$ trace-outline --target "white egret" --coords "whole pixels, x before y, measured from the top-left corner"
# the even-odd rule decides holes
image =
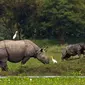
[[[31,77],[30,80],[31,81],[32,81]]]
[[[52,55],[51,58],[53,63],[57,63],[57,60],[54,59]]]
[[[18,31],[16,31],[13,37],[13,39],[15,39],[17,35]]]

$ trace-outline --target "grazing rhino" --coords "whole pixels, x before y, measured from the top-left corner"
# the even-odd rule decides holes
[[[66,60],[72,56],[78,55],[80,59],[80,55],[83,54],[84,55],[85,54],[84,49],[85,51],[85,43],[79,43],[77,44],[68,45],[64,50],[63,48],[62,55],[62,60],[66,59],[64,60]]]
[[[40,48],[35,44],[31,41],[29,40],[15,40],[17,41],[11,40],[3,40],[5,41],[0,41],[0,66],[3,71],[6,71],[7,69],[7,61],[13,62],[16,63],[21,61],[21,64],[25,64],[31,57],[36,58],[40,61],[45,64],[48,64],[49,62],[49,60],[47,56],[45,56],[44,52],[43,54],[43,49]]]

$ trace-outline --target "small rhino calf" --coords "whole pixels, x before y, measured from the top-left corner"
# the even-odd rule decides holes
[[[74,44],[66,46],[67,47],[63,49],[62,53],[62,57],[61,57],[63,61],[65,59],[66,60],[72,56],[78,55],[80,59],[81,54],[85,55],[83,54],[85,54],[84,49],[85,51],[85,43],[76,43],[78,44]]]

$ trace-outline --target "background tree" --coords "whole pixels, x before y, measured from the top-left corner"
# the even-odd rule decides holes
[[[0,22],[1,30],[2,30],[0,33],[1,35],[4,34],[3,39],[12,39],[12,37],[16,30],[20,31],[19,32],[19,39],[30,38],[35,38],[41,39],[45,38],[50,39],[56,39],[60,41],[60,43],[62,43],[66,42],[69,38],[73,39],[74,38],[79,38],[75,40],[78,40],[80,38],[84,39],[85,35],[85,1],[83,0],[1,0],[0,3]],[[4,32],[2,33],[3,30]],[[6,35],[8,36],[5,36]]]

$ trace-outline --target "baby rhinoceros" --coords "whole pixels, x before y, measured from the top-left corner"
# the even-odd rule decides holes
[[[72,56],[78,55],[80,59],[81,54],[85,55],[83,54],[85,54],[84,49],[85,51],[85,43],[76,43],[78,44],[74,44],[66,46],[66,47],[67,48],[63,49],[62,54],[62,60],[66,59],[64,60],[66,60]]]
[[[21,61],[21,64],[25,64],[29,59],[33,57],[34,58],[38,59],[40,61],[45,64],[48,64],[49,62],[49,60],[47,56],[45,56],[44,52],[43,54],[43,49],[39,48],[36,44],[29,40],[15,40],[17,41],[11,40],[3,40],[5,41],[0,41],[0,66],[3,71],[6,71],[7,69],[7,61],[13,62],[16,63]]]

